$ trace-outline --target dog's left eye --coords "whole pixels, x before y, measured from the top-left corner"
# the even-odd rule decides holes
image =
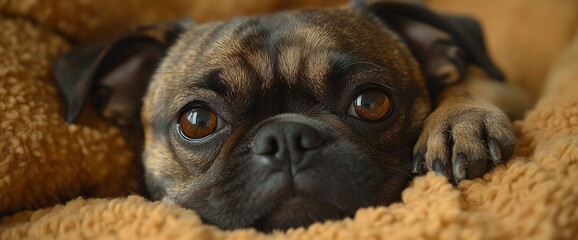
[[[392,109],[391,103],[389,97],[382,91],[373,89],[369,89],[361,92],[352,102],[348,110],[348,114],[350,115],[369,122],[377,122],[382,120],[386,118],[390,113]]]
[[[206,137],[210,135],[218,130],[223,127],[223,121],[215,112],[210,109],[203,107],[193,107],[193,108],[183,113],[180,119],[179,123],[179,127],[181,134],[187,138],[192,139],[200,139]]]

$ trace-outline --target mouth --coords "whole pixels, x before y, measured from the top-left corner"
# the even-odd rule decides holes
[[[352,215],[352,213],[348,213],[336,207],[334,204],[295,192],[287,198],[281,201],[272,207],[270,211],[264,213],[260,218],[255,221],[254,227],[259,230],[265,232],[270,232],[274,230],[285,230],[292,228],[304,227],[316,222],[328,220],[341,219]]]

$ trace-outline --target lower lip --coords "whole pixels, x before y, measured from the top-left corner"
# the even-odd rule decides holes
[[[306,210],[308,209],[309,205],[311,205],[311,201],[304,198],[305,197],[299,196],[292,196],[292,197],[282,202],[276,207],[272,210],[275,211],[279,211],[292,213],[295,212]]]
[[[254,226],[265,232],[277,229],[285,230],[291,228],[306,226],[314,222],[345,217],[344,213],[331,205],[327,203],[323,203],[307,197],[298,195],[294,195],[289,198],[281,202],[268,213],[263,216]]]

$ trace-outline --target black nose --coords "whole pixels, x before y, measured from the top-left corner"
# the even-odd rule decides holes
[[[259,158],[263,163],[271,165],[271,167],[279,167],[289,165],[297,167],[302,167],[306,164],[306,160],[312,157],[306,156],[307,152],[318,148],[323,145],[324,139],[318,131],[312,127],[303,123],[291,122],[271,122],[261,127],[253,139],[252,144],[252,150]]]

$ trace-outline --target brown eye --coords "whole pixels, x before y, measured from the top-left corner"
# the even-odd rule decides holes
[[[208,136],[218,130],[219,124],[219,118],[212,110],[202,107],[195,107],[190,110],[186,111],[181,117],[179,122],[180,126],[180,130],[182,134],[186,137],[190,139],[199,139]]]
[[[348,112],[351,115],[359,118],[366,121],[373,122],[381,121],[387,117],[391,111],[391,104],[390,100],[387,95],[383,92],[378,90],[365,90],[358,95],[352,102]]]

